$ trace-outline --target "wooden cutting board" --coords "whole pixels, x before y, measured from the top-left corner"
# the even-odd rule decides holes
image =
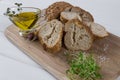
[[[10,25],[5,31],[5,34],[7,38],[21,50],[26,54],[32,58],[33,60],[39,64],[46,70],[59,80],[69,80],[66,76],[66,70],[68,69],[69,65],[67,64],[66,57],[65,58],[64,53],[65,49],[63,49],[57,54],[52,54],[45,51],[44,51],[42,47],[38,41],[33,42],[26,40],[18,35],[18,30],[14,25]],[[92,51],[93,52],[98,63],[101,67],[101,72],[103,76],[103,79],[101,80],[115,80],[119,75],[120,77],[120,37],[118,37],[112,34],[109,35],[109,36],[103,39],[97,40],[94,43],[90,51]]]

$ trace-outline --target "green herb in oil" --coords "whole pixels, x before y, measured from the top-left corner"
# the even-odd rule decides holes
[[[3,14],[7,16],[12,16],[16,15],[16,12],[11,10],[10,8],[7,8],[6,12]],[[15,3],[15,4],[17,7],[17,11],[21,12],[20,11],[22,10],[21,5],[22,7],[22,3]]]

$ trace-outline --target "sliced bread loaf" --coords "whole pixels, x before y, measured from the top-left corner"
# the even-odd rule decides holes
[[[67,49],[72,50],[87,50],[91,47],[93,40],[93,34],[92,36],[91,32],[88,27],[78,20],[72,20],[68,21],[65,25],[65,31],[66,33],[64,37],[64,43]]]
[[[40,28],[38,35],[39,39],[45,50],[52,53],[56,53],[56,52],[60,51],[62,44],[62,37],[63,31],[62,27],[63,29],[63,24],[59,21],[55,19],[53,20],[49,22],[48,22]]]

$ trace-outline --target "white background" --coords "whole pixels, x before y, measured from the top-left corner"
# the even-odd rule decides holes
[[[53,3],[54,2],[59,1],[61,0],[0,0],[0,80],[57,80],[48,73],[41,68],[40,65],[37,64],[33,61],[27,56],[24,54],[12,44],[8,41],[4,35],[4,30],[11,24],[12,24],[8,19],[7,17],[2,14],[6,11],[7,6],[8,7],[9,7],[13,6],[15,2],[19,3],[19,2],[23,3],[23,6],[32,7],[36,7],[42,9],[49,7],[47,6]],[[120,37],[120,0],[64,0],[76,6],[79,6],[84,9],[88,11],[94,16],[95,22],[96,22],[102,25],[110,32]],[[118,79],[120,80],[119,77]]]

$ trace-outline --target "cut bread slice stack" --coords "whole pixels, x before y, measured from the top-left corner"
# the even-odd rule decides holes
[[[62,37],[63,31],[62,27],[63,29],[63,24],[59,21],[55,19],[51,21],[46,23],[46,24],[41,27],[38,33],[38,35],[40,42],[43,46],[45,50],[52,53],[56,53],[56,52],[60,51],[60,50],[62,46]]]
[[[64,43],[67,49],[72,50],[86,50],[90,49],[91,45],[92,47],[93,40],[93,36],[91,32],[88,27],[78,20],[72,20],[68,21],[65,25],[65,30],[66,34],[64,36]]]
[[[53,53],[56,53],[61,50],[62,45],[66,45],[64,46],[69,50],[75,51],[76,50],[88,50],[92,46],[93,42],[97,37],[99,38],[103,38],[107,36],[108,36],[108,32],[106,30],[103,26],[99,24],[94,22],[94,19],[92,15],[88,12],[84,10],[79,7],[72,6],[71,4],[64,2],[56,2],[51,5],[44,11],[43,12],[44,16],[41,19],[40,27],[38,29],[38,37],[40,42],[46,51]],[[63,39],[65,40],[62,40]]]
[[[104,37],[108,36],[108,33],[103,26],[99,25],[101,24],[94,23],[94,20],[91,14],[88,12],[78,7],[67,7],[62,13],[61,11],[60,19],[64,24],[68,21],[73,19],[77,19],[89,27],[92,32],[92,33],[94,36],[95,37],[103,38]]]

